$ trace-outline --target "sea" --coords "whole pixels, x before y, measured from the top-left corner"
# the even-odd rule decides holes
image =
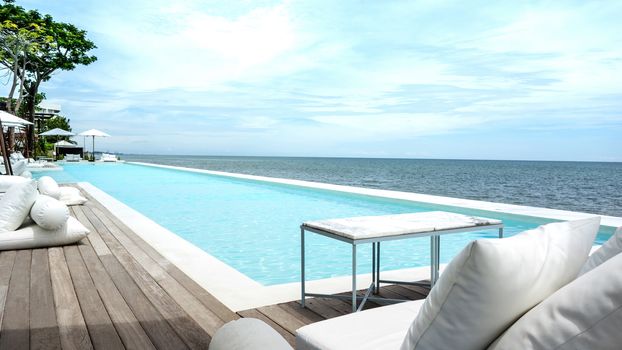
[[[369,188],[393,190],[486,201],[559,209],[622,217],[622,163],[597,162],[471,160],[348,158],[276,157],[122,155],[125,160],[264,176],[295,179]]]

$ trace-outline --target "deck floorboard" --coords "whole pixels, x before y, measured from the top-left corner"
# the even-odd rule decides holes
[[[62,247],[0,252],[0,349],[17,349],[205,349],[218,328],[227,322],[243,317],[253,317],[265,321],[294,346],[296,330],[304,325],[347,314],[352,310],[348,301],[324,298],[307,299],[307,308],[302,309],[298,301],[294,301],[237,312],[233,312],[150,245],[99,202],[83,191],[89,201],[84,205],[70,207],[70,214],[91,230],[91,234],[79,243]],[[429,289],[419,287],[385,286],[380,294],[389,297],[424,298]],[[366,308],[379,307],[380,303],[368,302]]]

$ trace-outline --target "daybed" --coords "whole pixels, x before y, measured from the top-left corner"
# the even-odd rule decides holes
[[[38,191],[42,194],[52,197],[59,200],[63,203],[70,206],[75,205],[81,205],[88,201],[82,196],[79,190],[73,187],[60,187],[54,179],[48,176],[42,176],[37,182]],[[27,182],[29,179],[19,176],[8,176],[0,176],[0,196],[8,190],[8,188],[15,184]]]
[[[64,245],[74,243],[86,237],[89,232],[79,221],[69,215],[69,211],[66,205],[54,198],[40,194],[37,190],[37,182],[33,180],[27,180],[22,182],[18,182],[9,187],[0,200],[0,250],[28,249]]]
[[[501,240],[478,240],[470,243],[448,265],[426,299],[385,306],[339,317],[308,325],[297,330],[296,345],[297,349],[491,349],[620,349],[622,342],[622,276],[622,227],[610,239],[588,258],[600,221],[599,217],[580,220],[550,224]],[[256,326],[253,332],[247,332],[247,326],[239,322],[226,324],[213,338],[211,350],[228,349],[232,350],[253,349],[253,340],[258,337],[263,341],[280,337],[273,329],[260,331]]]

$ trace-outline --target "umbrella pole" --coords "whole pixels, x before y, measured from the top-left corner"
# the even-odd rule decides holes
[[[8,175],[13,175],[12,169],[7,151],[2,123],[1,119],[0,121],[0,141],[1,143],[0,148],[3,154],[4,163],[6,172],[5,174]]]
[[[92,160],[95,161],[95,157],[94,152],[95,152],[94,143],[94,137],[96,136],[92,136]]]

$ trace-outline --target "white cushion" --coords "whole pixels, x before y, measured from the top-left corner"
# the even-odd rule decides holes
[[[51,197],[56,199],[60,199],[61,192],[60,188],[55,180],[49,176],[42,176],[38,181],[38,188],[40,193]]]
[[[23,222],[28,215],[32,206],[38,195],[36,187],[36,181],[32,180],[26,180],[28,181],[16,184],[9,188],[5,194],[0,200],[0,232],[11,231],[17,229]]]
[[[218,330],[212,339],[209,345],[209,350],[245,350],[256,349],[285,350],[293,350],[286,340],[274,329],[262,321],[254,318],[242,318],[227,323]]]
[[[620,349],[622,345],[622,273],[622,254],[618,254],[593,269],[562,288],[528,312],[522,317],[501,336],[497,340],[490,348],[495,350],[504,349],[559,349]]]
[[[66,205],[62,203],[58,200],[48,196],[40,195],[37,198],[30,211],[30,217],[36,224],[45,229],[54,230],[59,228],[66,223],[69,217],[69,211]]]
[[[46,230],[37,225],[32,225],[21,228],[15,231],[0,233],[0,250],[30,249],[34,248],[55,246],[71,244],[81,240],[88,235],[89,231],[75,218],[69,217],[66,224],[55,230]]]
[[[355,349],[359,350],[372,349],[398,349],[410,326],[425,300],[417,300],[367,310],[334,318],[304,326],[297,330],[296,341],[296,350],[317,350],[321,349],[344,350]]]
[[[73,205],[81,205],[87,202],[87,199],[83,197],[80,193],[79,189],[72,187],[60,187],[60,201],[66,205],[70,206]]]
[[[604,244],[591,255],[583,266],[580,272],[580,276],[584,274],[616,255],[622,252],[622,227],[619,227],[608,241]]]
[[[438,348],[440,343],[444,349],[483,349],[491,343],[518,318],[535,305],[575,278],[586,260],[599,226],[600,217],[574,221],[548,224],[505,239],[483,239],[472,242],[451,261],[426,299],[421,311],[410,328],[401,349],[427,349]]]
[[[29,180],[21,176],[16,176],[2,175],[4,176],[0,176],[0,192],[5,192],[12,186],[18,183],[24,183],[28,181]]]
[[[22,172],[19,176],[29,179],[33,178],[32,177],[32,173],[30,171],[26,170],[27,171]]]
[[[26,160],[20,160],[13,163],[12,164],[13,175],[19,176],[20,175],[26,170],[27,162]]]

